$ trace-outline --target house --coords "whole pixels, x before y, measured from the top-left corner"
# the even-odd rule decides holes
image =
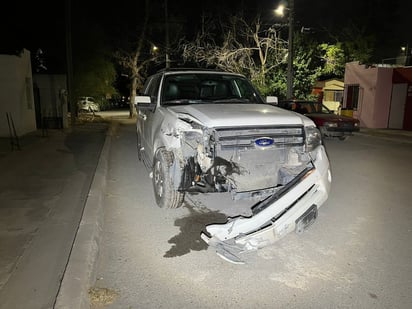
[[[328,79],[330,80],[318,81],[316,82],[312,92],[312,94],[316,95],[322,103],[332,111],[338,112],[340,108],[343,101],[344,87],[344,83],[342,80],[334,79]]]
[[[343,104],[342,108],[353,112],[353,117],[359,119],[362,127],[373,128],[382,128],[412,130],[412,67],[401,67],[378,65],[371,66],[360,64],[357,62],[351,62],[346,64],[344,82],[345,86]]]
[[[24,49],[17,55],[0,55],[0,132],[0,137],[6,137],[10,136],[10,128],[13,133],[13,126],[18,136],[23,135],[36,130],[35,105],[34,106],[33,87],[30,51]]]
[[[60,129],[68,127],[68,119],[67,88],[66,75],[58,74],[32,74],[31,59],[30,51],[24,49],[17,55],[0,55],[0,137],[8,137],[15,134],[21,136],[41,128]]]

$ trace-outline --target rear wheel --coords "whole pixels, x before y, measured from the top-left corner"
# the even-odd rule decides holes
[[[153,179],[152,177],[154,191],[157,205],[161,208],[177,208],[181,206],[183,202],[184,197],[184,193],[177,191],[174,186],[173,179],[173,175],[171,175],[171,168],[173,164],[173,154],[169,152],[164,149],[160,149],[157,153],[155,157],[153,171]]]

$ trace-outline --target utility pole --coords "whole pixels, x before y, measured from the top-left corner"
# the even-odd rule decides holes
[[[287,98],[289,99],[293,98],[293,81],[294,77],[293,70],[293,57],[294,52],[293,43],[293,35],[294,13],[294,0],[289,0],[289,13],[288,18],[289,22],[288,47],[288,56],[287,77]]]
[[[73,71],[72,52],[71,29],[71,0],[65,0],[65,6],[66,10],[65,14],[66,20],[65,19],[66,31],[66,57],[67,79],[67,96],[70,108],[71,128],[74,128],[75,126],[77,115],[77,108],[74,97],[73,92]]]
[[[168,0],[165,0],[165,32],[166,38],[165,36],[166,49],[165,54],[166,66],[165,64],[166,69],[169,69],[170,67],[170,58],[169,54],[170,48],[169,35],[169,31],[168,12]]]

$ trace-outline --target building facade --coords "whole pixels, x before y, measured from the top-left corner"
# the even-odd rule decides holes
[[[344,82],[345,88],[342,108],[346,110],[352,111],[354,117],[360,120],[362,127],[373,128],[382,128],[412,130],[412,67],[371,66],[359,64],[358,62],[346,63]]]
[[[32,73],[30,51],[23,49],[19,55],[0,55],[0,116],[0,136],[7,137],[10,135],[10,125],[13,125],[16,134],[19,136],[36,130],[35,104],[34,103]]]

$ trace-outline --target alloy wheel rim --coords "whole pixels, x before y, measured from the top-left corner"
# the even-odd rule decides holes
[[[155,184],[156,192],[159,197],[162,197],[163,193],[163,180],[160,170],[161,172],[161,165],[160,161],[157,161],[155,167],[154,180]]]

